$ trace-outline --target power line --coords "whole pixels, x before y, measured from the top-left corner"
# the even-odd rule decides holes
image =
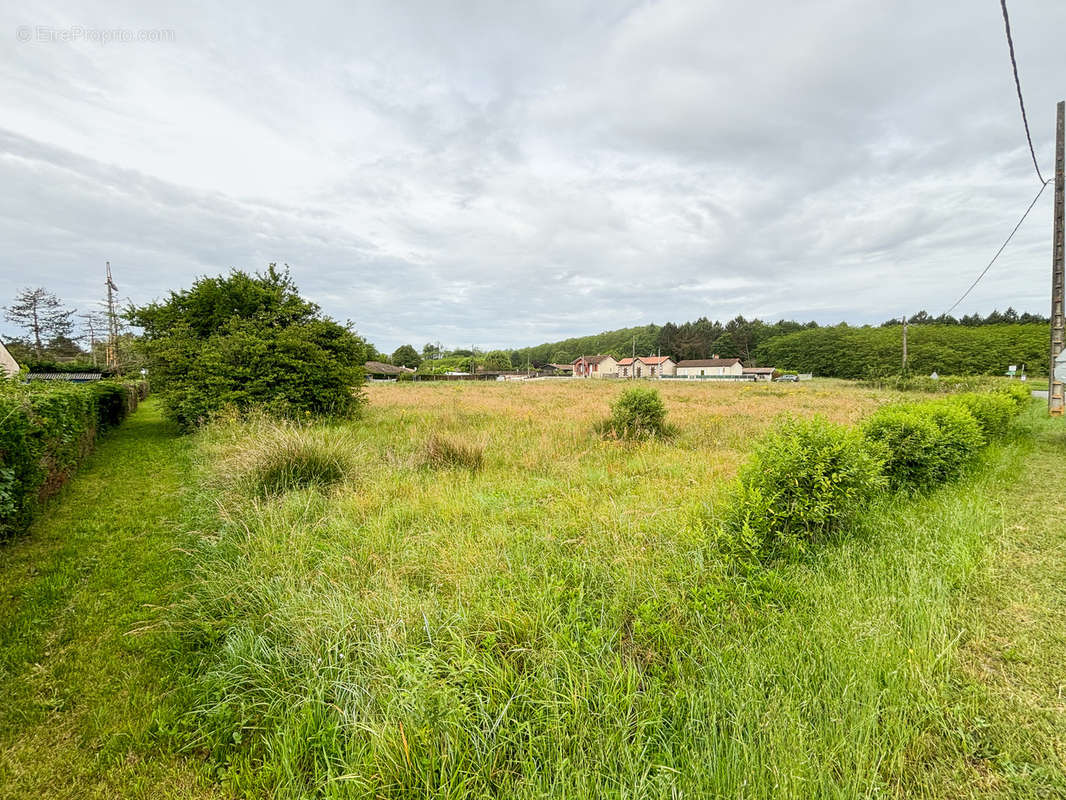
[[[985,275],[996,261],[1023,223],[1041,196],[1048,183],[1046,180],[1020,219],[1004,242],[997,251],[989,263],[970,286],[954,304],[944,312],[944,315],[948,314],[958,306],[969,294]]]
[[[1014,78],[1024,126],[1027,139],[1035,170],[1041,183],[1046,184],[1038,165],[1030,133],[1017,66],[1008,13],[1006,4],[1006,0],[1000,0]]]

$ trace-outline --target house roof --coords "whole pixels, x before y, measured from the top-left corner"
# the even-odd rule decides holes
[[[50,381],[84,382],[101,380],[103,376],[102,372],[43,372],[39,373],[28,373],[27,379],[33,381],[37,380]]]
[[[368,373],[375,374],[396,375],[405,373],[409,373],[415,371],[405,367],[399,366],[373,361],[367,361],[364,366],[365,369]]]
[[[710,359],[684,360],[677,363],[677,367],[709,367],[732,366],[741,362],[740,358],[714,358]]]
[[[589,364],[597,364],[613,356],[608,355],[604,355],[585,356],[576,357],[572,363],[573,365],[583,360]]]
[[[572,364],[555,363],[551,363],[547,365],[560,370],[572,370],[574,365]]]
[[[635,358],[627,357],[618,361],[619,366],[627,366],[632,364]]]
[[[661,364],[669,360],[672,360],[670,356],[641,356],[636,359],[647,365],[656,365]]]

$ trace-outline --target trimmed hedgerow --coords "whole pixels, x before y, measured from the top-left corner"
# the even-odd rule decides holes
[[[937,464],[939,482],[946,482],[957,478],[969,462],[974,458],[986,443],[980,427],[975,418],[964,408],[944,402],[918,405],[919,413],[926,413],[939,429],[939,447],[940,457]]]
[[[110,381],[90,384],[76,384],[63,382],[22,384],[12,381],[0,382],[0,537],[23,530],[29,523],[41,502],[57,490],[89,451],[98,432],[121,421],[147,392],[147,383],[125,384]]]
[[[821,417],[808,420],[787,419],[760,441],[747,465],[741,470],[721,526],[723,541],[729,548],[751,556],[761,557],[781,552],[801,552],[845,527],[885,485],[881,453],[857,430],[834,424]]]
[[[985,438],[989,440],[1003,436],[1008,430],[1011,420],[1020,408],[1006,393],[995,393],[966,393],[949,397],[948,402],[954,403],[966,409],[976,420]]]

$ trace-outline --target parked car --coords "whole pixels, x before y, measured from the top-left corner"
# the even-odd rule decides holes
[[[783,374],[774,379],[779,382],[798,382],[799,378],[797,374]]]

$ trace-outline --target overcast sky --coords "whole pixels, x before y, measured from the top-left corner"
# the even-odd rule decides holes
[[[1025,142],[997,0],[816,0],[612,2],[554,1],[265,3],[108,3],[5,3],[0,11],[0,305],[25,285],[42,285],[84,310],[102,296],[104,261],[110,260],[122,296],[141,303],[190,284],[197,276],[288,262],[302,292],[385,350],[437,339],[453,346],[510,347],[650,322],[745,316],[867,322],[924,308],[936,315],[950,306],[987,262],[1039,188]],[[1037,154],[1046,175],[1053,165],[1054,102],[1066,96],[1066,1],[1013,0],[1012,26]],[[1048,313],[1052,192],[1047,190],[1017,238],[957,313],[1013,307]],[[98,41],[114,28],[133,41]]]

